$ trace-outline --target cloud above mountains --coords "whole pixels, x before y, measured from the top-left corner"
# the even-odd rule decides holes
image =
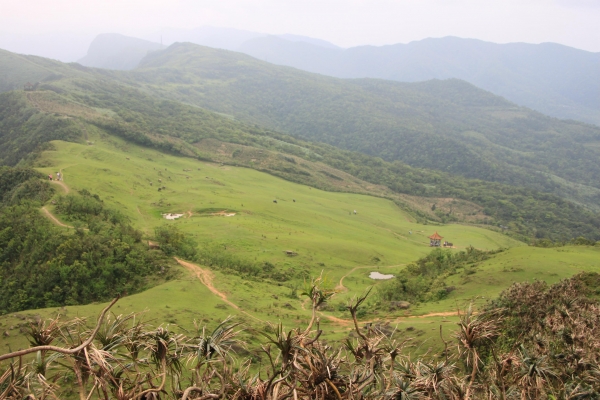
[[[474,0],[241,0],[198,1],[192,0],[57,0],[1,0],[0,25],[3,31],[14,34],[25,34],[66,31],[94,34],[110,32],[146,37],[154,32],[158,41],[161,27],[192,29],[201,26],[220,26],[274,34],[289,33],[320,38],[344,47],[368,44],[378,45],[409,42],[427,37],[459,36],[501,43],[514,42],[556,42],[591,51],[600,51],[600,37],[597,33],[597,23],[600,19],[600,2],[595,0],[505,0],[498,2]]]

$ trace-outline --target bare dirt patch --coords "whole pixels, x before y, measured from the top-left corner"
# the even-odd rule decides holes
[[[169,220],[174,220],[180,218],[184,216],[184,214],[166,213],[161,215],[166,219]]]
[[[209,214],[215,216],[220,216],[229,217],[234,216],[237,214],[235,213],[226,212],[225,210],[222,211],[214,213]]]

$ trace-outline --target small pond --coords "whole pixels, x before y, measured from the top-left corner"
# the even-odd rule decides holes
[[[391,274],[382,274],[379,272],[371,272],[369,276],[369,278],[376,280],[386,280],[391,279],[395,276]]]

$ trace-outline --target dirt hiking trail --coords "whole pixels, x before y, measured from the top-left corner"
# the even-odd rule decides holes
[[[240,309],[239,306],[228,300],[227,295],[217,289],[213,284],[214,274],[210,271],[202,268],[197,265],[180,259],[176,257],[175,258],[176,261],[195,275],[201,282],[204,285],[214,294],[220,298],[227,304],[236,310],[258,321],[265,322],[246,311]]]
[[[436,312],[422,315],[410,316],[407,318],[425,318],[439,316],[445,317],[446,316],[457,316],[461,314],[459,311],[453,311],[449,312]]]
[[[46,217],[50,218],[53,223],[59,226],[68,228],[72,229],[75,227],[68,225],[67,225],[58,220],[46,207],[42,207],[42,210],[46,216]]]
[[[70,190],[69,188],[64,182],[60,181],[53,180],[50,182],[59,186],[61,186],[65,193],[66,194],[68,194]]]
[[[68,186],[61,180],[52,180],[51,183],[54,184],[61,186],[62,189],[64,190],[65,194],[68,194],[70,190]],[[63,170],[62,167],[59,171],[61,175],[63,174]]]

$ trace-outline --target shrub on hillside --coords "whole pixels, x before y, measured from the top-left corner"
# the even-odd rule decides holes
[[[449,276],[457,273],[460,268],[467,275],[476,272],[473,268],[477,263],[485,260],[503,250],[489,251],[484,251],[469,247],[465,251],[455,252],[448,249],[434,249],[426,256],[409,265],[404,269],[393,279],[379,286],[378,291],[380,299],[387,302],[392,301],[408,301],[412,303],[417,302],[436,301],[445,298],[454,288],[447,285],[445,281]]]

